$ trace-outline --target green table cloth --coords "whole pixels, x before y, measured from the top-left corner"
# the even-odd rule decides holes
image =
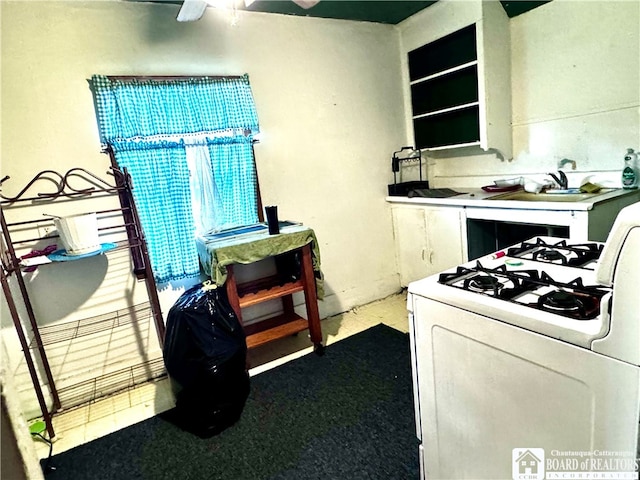
[[[233,264],[250,264],[266,258],[284,253],[310,244],[313,268],[316,281],[316,288],[318,299],[324,298],[323,278],[320,266],[320,254],[317,240],[314,232],[311,228],[297,224],[282,226],[279,234],[269,235],[266,224],[245,227],[249,232],[234,234],[222,237],[218,234],[202,235],[197,238],[197,245],[200,261],[206,273],[216,285],[223,286],[227,277],[227,266]],[[242,228],[237,231],[242,232]]]

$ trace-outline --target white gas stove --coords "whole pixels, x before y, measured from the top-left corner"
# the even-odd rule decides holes
[[[602,451],[614,452],[609,456],[621,460],[615,465],[607,465],[608,478],[637,478],[637,467],[640,403],[640,202],[621,210],[606,244],[549,237],[538,237],[409,285],[408,303],[412,346],[417,432],[419,436],[423,478],[521,478],[599,478],[595,463],[579,464],[572,477],[560,477],[566,473],[555,460],[582,457],[594,458]],[[528,452],[538,459],[528,467],[517,463],[518,454]],[[547,464],[539,457],[546,455]]]

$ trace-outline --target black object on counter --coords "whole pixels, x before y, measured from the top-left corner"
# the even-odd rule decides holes
[[[410,190],[417,189],[428,189],[429,185],[428,181],[423,181],[422,172],[422,164],[421,151],[411,146],[403,146],[400,150],[393,153],[392,160],[392,170],[394,177],[394,183],[388,185],[388,192],[389,196],[407,196]],[[418,163],[419,181],[397,182],[397,174],[401,169],[401,164],[406,163]]]
[[[429,181],[408,181],[400,183],[392,184],[388,184],[388,196],[408,196],[409,192],[416,189],[429,189]]]
[[[265,211],[267,219],[268,228],[269,234],[273,235],[279,233],[279,226],[278,217],[277,206],[265,206]]]
[[[176,408],[173,420],[177,426],[202,438],[207,438],[217,434],[236,423],[240,417],[250,390],[249,374],[246,365],[247,350],[245,333],[228,301],[225,289],[198,285],[184,292],[168,313],[163,355],[165,364],[176,399]]]
[[[448,188],[442,188],[438,189],[414,189],[408,192],[408,197],[411,198],[417,197],[430,198],[447,198],[455,196],[462,194],[460,193]]]

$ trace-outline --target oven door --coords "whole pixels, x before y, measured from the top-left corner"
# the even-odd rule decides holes
[[[413,294],[411,300],[414,319],[416,381],[424,452],[425,478],[478,479],[515,478],[514,455],[524,449],[543,449],[547,462],[542,462],[541,468],[557,466],[563,452],[592,452],[597,451],[636,452],[640,401],[640,368],[551,338]],[[620,463],[622,468],[630,468],[628,464]]]

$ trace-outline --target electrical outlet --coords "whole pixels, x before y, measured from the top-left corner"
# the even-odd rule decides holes
[[[42,225],[38,226],[38,232],[40,237],[42,238],[46,237],[50,235],[56,230],[54,226],[52,225]]]

